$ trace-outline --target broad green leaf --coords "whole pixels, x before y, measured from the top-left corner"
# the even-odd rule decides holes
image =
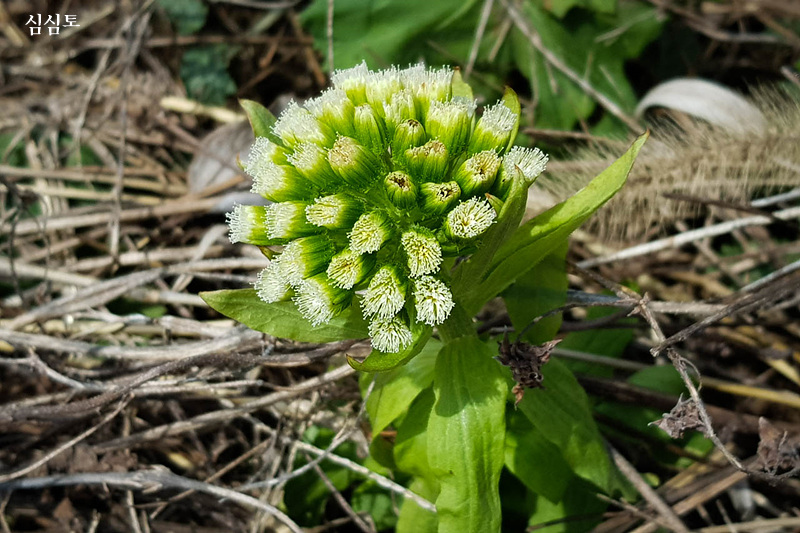
[[[517,410],[507,412],[507,431],[505,443],[505,465],[511,473],[524,483],[527,488],[536,493],[545,497],[552,502],[556,502],[560,500],[569,481],[573,474],[570,467],[561,456],[561,452],[554,444],[543,437],[526,417]]]
[[[541,319],[529,329],[528,325],[536,318],[554,309],[561,307],[565,302],[568,283],[565,267],[565,259],[568,246],[566,240],[561,246],[518,279],[502,294],[515,331],[519,333],[528,328],[525,340],[533,344],[540,344],[553,339],[558,332],[562,321],[560,313]]]
[[[616,6],[616,0],[545,0],[544,7],[557,17],[562,18],[572,7],[583,7],[597,12],[606,13],[613,13]]]
[[[244,109],[252,128],[253,132],[256,137],[266,137],[276,144],[283,146],[283,141],[272,132],[272,128],[277,119],[268,109],[259,103],[252,100],[244,99],[240,99],[239,104]]]
[[[431,471],[428,459],[428,434],[427,429],[430,415],[434,405],[435,397],[432,388],[427,388],[413,401],[406,415],[398,425],[394,451],[394,458],[398,468],[402,472],[427,479],[432,486],[436,486],[437,482]]]
[[[411,404],[423,390],[427,389],[432,384],[436,357],[442,345],[438,340],[430,340],[417,356],[406,364],[390,372],[378,374],[375,378],[376,382],[372,393],[367,400],[366,407],[371,423],[373,439],[401,415],[406,412]]]
[[[605,446],[593,418],[586,393],[569,370],[557,359],[552,359],[542,368],[544,389],[527,390],[518,407],[533,424],[538,432],[557,447],[575,474],[593,483],[605,491],[609,491],[611,484],[611,467]]]
[[[234,319],[255,330],[277,337],[290,339],[303,342],[332,342],[350,339],[359,339],[368,337],[367,324],[363,319],[357,306],[353,305],[328,323],[314,327],[299,313],[293,302],[287,301],[268,304],[260,299],[254,289],[239,289],[237,290],[224,290],[200,293],[201,298],[212,308],[224,315]]]
[[[366,60],[371,67],[384,67],[394,64],[403,66],[424,58],[429,65],[453,62],[452,57],[467,57],[473,38],[475,21],[474,15],[481,6],[477,0],[441,0],[434,2],[426,0],[383,0],[372,2],[360,0],[335,0],[333,17],[333,43],[335,68],[347,68]],[[315,45],[323,55],[327,57],[327,0],[314,0],[301,15],[301,22],[314,37]],[[436,41],[436,47],[430,45],[432,39]],[[445,54],[439,53],[435,49],[444,50]]]
[[[474,298],[476,280],[482,279],[501,245],[518,227],[524,213],[527,200],[527,185],[521,180],[514,180],[508,196],[501,209],[496,222],[490,228],[482,240],[482,246],[467,260],[460,263],[453,275],[451,287],[456,300],[462,303],[467,314],[473,315],[477,313],[484,302]]]
[[[529,520],[529,530],[540,530],[547,533],[583,533],[589,531],[603,519],[602,515],[607,507],[606,503],[597,497],[597,491],[595,487],[575,476],[569,478],[569,483],[562,499],[557,502],[552,502],[545,498],[538,496],[533,507],[535,509]]]
[[[505,407],[508,390],[504,369],[493,360],[494,352],[476,337],[458,337],[444,346],[436,361],[433,387],[436,402],[428,422],[427,433],[428,458],[430,465],[440,484],[440,492],[436,501],[440,533],[491,533],[500,531],[501,513],[498,485],[504,459]]]
[[[383,488],[379,486],[375,482],[370,480],[363,483],[353,492],[351,503],[353,510],[358,513],[367,512],[372,518],[377,531],[384,531],[389,529],[395,527],[398,519],[394,509],[394,502],[392,496]]]
[[[629,343],[633,339],[635,330],[631,328],[600,328],[570,332],[558,346],[559,349],[564,349],[616,358],[620,357]],[[573,372],[584,373],[606,377],[611,377],[614,373],[613,368],[607,365],[571,360],[564,362]],[[620,312],[619,308],[605,307],[590,307],[587,311],[586,321],[599,319]],[[628,323],[634,326],[637,322],[635,318],[626,318],[618,321],[623,324]]]
[[[637,102],[636,95],[625,73],[625,60],[639,57],[641,50],[661,33],[663,20],[655,8],[643,2],[621,2],[613,13],[590,13],[578,8],[561,20],[555,16],[570,8],[573,0],[564,0],[542,7],[540,2],[522,2],[519,7],[528,24],[537,31],[545,48],[563,64],[591,85],[593,89],[604,96],[628,114],[632,114]],[[508,42],[515,67],[531,82],[531,93],[537,95],[537,105],[535,109],[536,125],[542,128],[571,129],[577,121],[589,119],[597,105],[596,101],[558,69],[549,64],[538,50],[533,47],[528,37],[516,28],[509,36]],[[612,0],[576,0],[581,5],[598,9]],[[552,8],[555,13],[548,13],[544,8]]]
[[[471,280],[471,290],[459,293],[462,303],[469,313],[477,312],[484,303],[502,291],[568,239],[569,235],[585,221],[623,186],[632,167],[637,155],[649,134],[647,133],[638,138],[624,154],[590,182],[587,186],[568,199],[525,223],[498,249],[486,274],[481,278]]]
[[[395,533],[436,533],[438,524],[437,515],[427,510],[420,507],[411,499],[405,499],[402,504],[396,527]],[[438,492],[438,490],[430,486],[429,482],[422,478],[414,478],[409,487],[410,490],[421,496],[429,501],[434,501]]]
[[[283,502],[289,515],[301,525],[311,527],[319,524],[324,518],[324,512],[328,501],[331,497],[331,491],[316,472],[312,470],[288,481],[284,489]],[[320,466],[337,490],[342,491],[362,479],[348,468],[323,460]],[[313,426],[303,435],[303,440],[325,450],[329,447],[335,435],[333,430]],[[356,452],[356,445],[352,442],[344,442],[336,450],[336,454],[356,462],[360,462]],[[307,459],[300,454],[295,461],[294,468],[298,468],[307,463]]]

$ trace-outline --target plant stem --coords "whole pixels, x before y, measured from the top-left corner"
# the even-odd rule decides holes
[[[456,303],[450,315],[446,321],[438,326],[438,331],[441,339],[444,343],[448,343],[457,338],[477,335],[471,318],[457,300]]]

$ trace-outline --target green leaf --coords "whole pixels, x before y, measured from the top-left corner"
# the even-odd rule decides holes
[[[414,358],[425,346],[430,338],[432,333],[432,327],[413,321],[411,327],[412,337],[412,341],[409,346],[399,352],[393,353],[385,353],[374,349],[364,361],[360,363],[350,356],[347,356],[347,361],[350,366],[359,371],[366,372],[387,372],[403,365]]]
[[[283,502],[289,515],[300,524],[304,526],[315,526],[323,520],[326,505],[331,496],[331,491],[316,472],[312,470],[288,481],[284,489]],[[337,490],[342,491],[361,479],[348,468],[324,461],[319,465]],[[329,447],[335,435],[332,430],[313,425],[303,436],[303,441],[311,443],[320,448],[325,449]],[[351,442],[344,442],[336,450],[336,454],[359,463],[355,444]],[[307,463],[306,457],[297,457],[294,464],[295,469]]]
[[[433,380],[436,357],[442,346],[438,340],[430,340],[417,356],[406,364],[390,372],[378,374],[373,392],[367,400],[366,407],[371,423],[373,439],[406,411],[421,392],[430,386]]]
[[[386,490],[377,485],[374,481],[368,481],[363,483],[354,491],[351,504],[354,511],[358,513],[363,512],[367,512],[372,518],[377,531],[383,531],[394,527],[397,522],[397,517],[394,511],[394,507],[393,498],[388,494]]]
[[[175,27],[178,33],[182,35],[190,35],[200,30],[205,24],[208,12],[208,7],[200,0],[158,0],[159,6],[163,9],[170,21]]]
[[[435,405],[428,422],[427,430],[429,463],[440,484],[440,492],[436,501],[440,533],[491,533],[500,531],[501,513],[498,485],[504,459],[505,407],[508,391],[504,370],[493,358],[493,351],[476,337],[458,337],[444,346],[436,360],[434,380]]]
[[[545,497],[552,502],[556,502],[561,499],[568,483],[573,474],[570,467],[561,456],[561,451],[551,442],[544,438],[540,432],[535,429],[530,421],[517,410],[508,412],[507,423],[507,431],[505,445],[505,465],[511,473],[524,483],[527,488],[536,493]]]
[[[594,526],[602,520],[602,514],[607,507],[607,503],[597,497],[597,491],[595,487],[579,478],[573,476],[569,478],[568,488],[564,492],[563,498],[556,502],[552,502],[540,496],[536,498],[535,505],[530,507],[535,509],[528,522],[529,526],[528,530],[539,530],[549,533],[582,533],[593,530]]]
[[[451,86],[452,88],[452,97],[461,97],[471,101],[474,97],[472,87],[463,80],[460,69],[456,68],[453,73]]]
[[[527,328],[534,319],[564,305],[568,283],[565,265],[565,259],[568,246],[566,240],[560,248],[550,254],[517,280],[502,294],[515,331],[520,333]],[[561,325],[561,313],[541,319],[529,329],[524,339],[533,344],[539,344],[552,340],[558,332]]]
[[[215,105],[220,105],[224,104],[228,96],[235,94],[237,89],[235,82],[228,73],[227,68],[235,48],[225,44],[195,47],[185,51],[181,62],[180,75],[190,97],[206,104]]]
[[[201,298],[212,308],[224,315],[234,319],[255,330],[277,337],[290,339],[302,342],[324,343],[350,339],[359,339],[368,337],[367,324],[363,319],[357,306],[353,305],[327,323],[314,327],[299,313],[293,302],[288,301],[273,303],[267,303],[260,299],[254,289],[240,289],[236,290],[224,290],[200,293]]]
[[[467,260],[460,263],[454,272],[451,284],[451,288],[456,300],[461,302],[467,314],[472,315],[477,313],[484,302],[474,298],[476,280],[482,279],[490,265],[496,253],[504,241],[518,228],[526,207],[528,185],[521,180],[514,180],[508,196],[501,209],[496,222],[490,228],[482,239],[482,246]]]
[[[271,131],[277,119],[268,109],[259,103],[252,100],[244,99],[240,99],[239,104],[244,109],[252,128],[253,132],[256,137],[266,137],[274,143],[283,146],[283,141]]]
[[[624,184],[636,158],[649,133],[645,133],[637,139],[625,153],[575,195],[525,223],[498,249],[485,275],[481,278],[472,278],[470,290],[465,290],[469,284],[465,278],[459,287],[461,291],[458,296],[469,313],[477,312],[487,301],[502,291],[568,239],[569,235],[615,194]]]
[[[575,474],[593,483],[605,491],[609,491],[611,486],[611,467],[604,443],[593,419],[586,393],[569,370],[557,359],[552,359],[542,368],[544,389],[527,390],[518,407],[533,424],[539,433],[556,446]]]
[[[520,7],[528,25],[536,29],[544,46],[563,64],[591,85],[594,89],[627,113],[632,114],[638,100],[625,72],[625,60],[639,57],[641,50],[661,33],[663,19],[653,7],[641,2],[622,2],[614,13],[592,13],[577,9],[561,20],[541,7],[540,2],[521,2]],[[537,96],[535,114],[537,127],[570,130],[578,120],[588,120],[597,106],[596,101],[574,82],[559,70],[551,66],[523,33],[515,28],[508,40],[512,60],[518,70],[530,80],[532,94]],[[572,2],[596,8],[608,0],[564,0],[551,6],[558,15],[571,7]]]
[[[514,90],[507,86],[506,85],[502,99],[503,104],[514,113],[516,120],[513,128],[511,131],[508,143],[504,150],[509,150],[514,143],[516,139],[519,128],[521,112],[521,107],[518,96]]]
[[[436,533],[438,522],[436,514],[420,507],[412,499],[404,499],[398,519],[395,533]],[[414,478],[409,487],[410,490],[430,501],[434,500],[438,491],[434,488],[423,478]]]
[[[420,393],[412,403],[406,415],[398,425],[394,451],[395,463],[400,471],[419,477],[427,479],[432,487],[438,486],[436,479],[433,475],[429,464],[427,451],[428,435],[427,429],[430,415],[434,405],[435,397],[431,386]]]
[[[603,13],[613,13],[616,6],[616,0],[547,0],[543,6],[557,17],[562,18],[572,7],[582,7]]]
[[[477,0],[441,0],[434,2],[426,0],[385,0],[370,2],[359,0],[335,0],[333,17],[333,49],[336,68],[347,68],[366,60],[370,67],[385,67],[391,64],[404,65],[425,58],[428,65],[452,63],[452,57],[466,57],[473,39],[475,18],[468,15],[481,7]],[[315,45],[323,55],[327,57],[327,0],[314,0],[301,15],[301,21],[314,38]],[[430,43],[431,39],[435,39],[438,50],[446,50],[446,54],[436,53]]]
[[[634,336],[635,329],[632,327],[627,329],[621,328],[607,329],[601,328],[570,332],[559,345],[558,349],[564,349],[616,358],[620,357]],[[608,377],[612,377],[614,373],[613,368],[607,365],[570,360],[565,362],[573,372]],[[618,313],[620,308],[606,307],[592,307],[587,310],[586,320],[594,320]],[[638,321],[634,318],[626,318],[618,321],[618,323],[634,326]]]

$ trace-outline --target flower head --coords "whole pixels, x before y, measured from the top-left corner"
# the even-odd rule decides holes
[[[461,203],[448,213],[444,227],[445,231],[449,237],[457,239],[472,239],[482,234],[489,228],[496,218],[496,213],[487,200],[474,197]]]
[[[398,267],[394,265],[384,265],[374,275],[363,297],[363,308],[365,315],[370,316],[374,315],[384,319],[394,316],[403,308],[406,298],[407,283]]]
[[[419,320],[429,325],[435,325],[440,324],[446,320],[455,304],[451,292],[445,283],[431,276],[422,276],[414,281],[414,298],[418,321]]]
[[[502,101],[476,113],[476,103],[453,92],[453,72],[450,68],[430,69],[421,64],[372,72],[363,63],[332,74],[333,87],[302,105],[291,103],[273,125],[270,137],[257,137],[243,168],[253,179],[253,191],[274,203],[268,206],[237,206],[229,216],[231,241],[266,246],[283,246],[274,260],[261,272],[255,285],[259,297],[268,303],[292,299],[299,312],[314,326],[325,323],[350,306],[357,290],[375,350],[397,353],[413,341],[411,320],[429,327],[446,321],[456,303],[442,271],[444,259],[481,245],[480,238],[495,221],[496,211],[484,197],[489,191],[502,201],[512,182],[528,185],[544,168],[547,158],[538,149],[506,148],[518,124],[519,115]]]
[[[372,347],[379,351],[389,353],[396,353],[410,344],[413,338],[410,330],[404,321],[396,317],[388,318],[383,318],[377,317],[369,323],[369,333],[372,340]]]

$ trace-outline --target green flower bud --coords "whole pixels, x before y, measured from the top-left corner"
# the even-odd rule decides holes
[[[390,318],[396,315],[404,306],[406,297],[407,281],[398,267],[390,264],[380,268],[372,278],[363,296],[362,309],[365,317],[376,316],[380,318]]]
[[[309,223],[306,219],[305,212],[307,204],[300,202],[284,202],[271,205],[267,207],[264,221],[269,239],[293,239],[299,237],[311,235],[318,233],[319,229]]]
[[[366,91],[366,84],[369,72],[366,63],[363,62],[349,69],[337,70],[332,74],[331,80],[335,88],[343,90],[347,96],[356,106],[367,102]]]
[[[432,70],[428,69],[422,64],[418,64],[402,71],[401,76],[404,86],[411,91],[417,104],[417,108],[422,112],[423,116],[426,115],[430,106],[432,101],[445,101],[450,99],[451,95],[452,71],[447,67],[437,70]]]
[[[343,289],[351,289],[356,285],[363,281],[372,271],[375,265],[376,257],[372,254],[358,254],[347,247],[332,258],[327,269],[327,274],[334,285]]]
[[[292,100],[281,114],[272,129],[274,134],[291,147],[304,142],[313,142],[325,146],[330,146],[334,139],[333,131],[326,125],[317,120],[308,110],[301,107]]]
[[[451,239],[472,239],[484,233],[492,224],[495,221],[497,214],[488,201],[477,197],[474,197],[462,202],[448,213],[445,221],[444,228],[445,234]]]
[[[280,270],[289,284],[296,287],[301,281],[326,270],[327,265],[334,254],[334,248],[331,242],[324,236],[310,236],[297,239],[289,243],[284,249],[279,260],[281,266]]]
[[[392,223],[385,215],[377,211],[371,211],[360,216],[353,226],[352,230],[349,234],[350,249],[359,254],[377,252],[381,247],[390,237],[392,233]]]
[[[363,206],[361,203],[344,193],[341,193],[316,199],[314,204],[307,206],[305,213],[307,218],[310,223],[316,226],[324,227],[330,229],[341,229],[351,227],[363,212]]]
[[[388,196],[391,202],[396,206],[402,209],[410,209],[417,205],[417,197],[418,191],[417,187],[408,175],[401,171],[396,171],[387,175],[384,179],[384,185]]]
[[[272,239],[268,234],[265,226],[266,206],[257,206],[235,205],[234,210],[225,216],[229,225],[229,238],[231,243],[238,243],[240,242],[262,246],[272,244]]]
[[[342,136],[337,139],[333,147],[328,153],[328,160],[335,173],[349,186],[360,191],[366,190],[381,174],[381,165],[378,158],[352,138]]]
[[[424,143],[427,137],[424,128],[421,123],[413,119],[409,119],[398,124],[395,130],[391,145],[393,157],[398,160],[405,161],[405,157],[408,150],[418,147]]]
[[[495,150],[502,154],[508,144],[510,136],[519,120],[519,116],[506,106],[501,100],[494,105],[485,109],[482,116],[476,124],[471,136],[468,148],[469,153],[475,153],[487,150]]]
[[[442,251],[439,243],[431,231],[423,227],[415,226],[401,235],[401,244],[405,252],[407,259],[407,264],[412,278],[438,271],[442,261]]]
[[[318,145],[313,143],[301,143],[295,147],[294,152],[287,157],[288,161],[299,171],[308,182],[312,183],[315,190],[329,190],[334,189],[340,180],[333,171],[328,161],[325,149]]]
[[[254,287],[260,299],[268,303],[272,303],[285,300],[292,296],[293,292],[290,287],[281,271],[280,260],[273,260],[268,266],[259,273]]]
[[[413,339],[412,333],[404,321],[397,317],[388,318],[388,319],[377,317],[369,323],[369,334],[371,338],[372,346],[375,350],[386,353],[396,353],[410,345]]]
[[[501,164],[501,159],[494,150],[487,150],[474,155],[462,163],[453,175],[453,179],[459,184],[463,196],[467,197],[480,195],[488,191],[494,183],[498,170]]]
[[[420,195],[422,208],[427,213],[434,215],[439,215],[443,214],[455,205],[461,195],[461,191],[459,185],[453,181],[443,183],[423,183],[420,189]]]
[[[384,109],[384,104],[391,101],[393,95],[403,89],[399,70],[393,66],[389,68],[375,72],[369,72],[366,85],[366,98],[368,102],[374,109],[378,116],[383,117],[385,112]]]
[[[364,146],[377,155],[385,154],[388,140],[385,126],[383,120],[374,110],[371,106],[364,104],[356,108],[354,120],[355,132],[355,138]]]
[[[313,185],[288,164],[288,157],[285,151],[264,137],[259,137],[252,146],[247,160],[244,165],[244,170],[254,179],[251,191],[273,202],[308,199],[314,197],[315,191]]]
[[[383,105],[385,121],[389,134],[394,134],[395,130],[399,124],[407,120],[413,120],[418,118],[416,107],[412,92],[407,89],[403,89],[392,95],[391,100]]]
[[[449,154],[456,155],[465,150],[472,126],[476,102],[458,97],[446,102],[432,101],[428,110],[425,122],[425,128],[429,136],[439,140],[447,147]]]
[[[449,316],[455,304],[451,292],[445,283],[431,276],[422,276],[414,281],[414,298],[416,311],[418,320],[426,324],[433,326],[443,323]]]
[[[332,285],[326,274],[321,273],[300,282],[293,300],[301,314],[315,326],[328,322],[351,304],[352,298],[352,292],[340,289]]]
[[[448,152],[446,147],[441,141],[434,139],[421,146],[406,150],[405,157],[410,174],[419,181],[424,181],[441,182],[446,173],[448,161]]]
[[[319,97],[306,101],[305,106],[319,121],[325,124],[332,130],[342,135],[353,136],[354,131],[353,122],[355,106],[349,98],[344,90],[336,88],[330,88],[322,93]]]

